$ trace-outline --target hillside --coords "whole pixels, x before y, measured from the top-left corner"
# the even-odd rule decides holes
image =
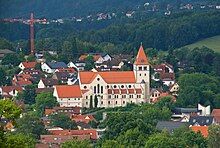
[[[152,12],[152,11],[156,12],[161,11],[167,11],[167,6],[169,6],[169,10],[173,11],[180,11],[189,8],[185,7],[188,4],[193,5],[193,9],[202,10],[200,5],[207,5],[211,2],[214,6],[218,4],[218,0],[162,0],[164,1],[156,0],[47,0],[49,1],[41,0],[6,0],[0,0],[0,17],[29,17],[30,13],[33,12],[35,13],[37,17],[58,18],[66,17],[81,16],[95,15],[98,13],[108,13],[108,12],[117,14],[121,13],[125,13],[129,11],[134,11],[139,10],[145,13]],[[213,9],[208,7],[203,10]]]
[[[220,53],[220,35],[219,35],[217,36],[216,36],[204,39],[200,41],[196,42],[195,43],[184,46],[184,47],[188,47],[188,48],[192,49],[196,47],[201,47],[205,46],[209,48],[214,50],[215,51]]]

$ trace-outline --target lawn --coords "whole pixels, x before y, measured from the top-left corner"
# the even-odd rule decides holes
[[[184,46],[184,47],[188,47],[188,48],[192,49],[196,47],[200,47],[205,46],[219,53],[220,53],[220,35],[218,36],[216,36],[204,39],[200,41],[196,42],[195,43]]]

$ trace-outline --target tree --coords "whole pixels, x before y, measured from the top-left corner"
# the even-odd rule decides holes
[[[28,55],[27,62],[35,62],[36,60],[35,56],[33,55]]]
[[[146,134],[145,134],[137,128],[133,129],[130,129],[128,130],[124,133],[120,135],[117,139],[117,140],[120,145],[124,145],[126,147],[143,147],[145,144]]]
[[[92,148],[92,147],[89,141],[87,140],[80,141],[75,139],[74,139],[67,141],[60,147],[65,148]]]
[[[90,109],[94,108],[93,107],[93,99],[91,95],[90,97]]]
[[[93,67],[94,69],[94,61],[95,63],[93,56],[88,56],[84,59],[85,61],[85,65],[86,63],[85,70],[87,70],[88,71],[92,69]]]
[[[34,85],[28,85],[24,87],[26,88],[25,89],[23,95],[24,102],[27,104],[30,104],[31,105],[35,103],[36,92],[35,91],[36,86]]]
[[[7,54],[3,57],[2,62],[1,64],[4,65],[9,65],[18,66],[21,61],[18,57],[17,54]]]
[[[161,108],[165,107],[168,108],[170,111],[174,106],[174,102],[171,96],[166,96],[161,98],[160,98],[156,104],[160,107],[159,108],[163,109]]]
[[[208,141],[208,145],[210,148],[213,147],[211,148],[215,148],[219,147],[220,143],[220,125],[213,125],[209,126],[209,132]]]
[[[40,121],[40,120],[36,115],[32,114],[29,112],[26,114],[21,118],[16,121],[18,125],[18,128],[16,130],[17,133],[28,134],[32,134],[33,136],[34,137],[38,139],[40,138],[40,135],[44,134],[48,133],[47,132],[42,121]]]
[[[98,102],[98,98],[95,94],[94,103],[94,107],[97,108]]]
[[[6,74],[4,70],[1,68],[0,69],[0,86],[3,86],[5,83],[6,78]]]
[[[7,40],[4,38],[0,38],[0,49],[7,49],[12,50],[13,49],[13,45]]]
[[[16,124],[15,120],[19,118],[21,113],[22,113],[22,110],[20,106],[19,107],[15,105],[15,101],[17,100],[13,100],[13,102],[11,99],[7,98],[8,99],[0,100],[0,114],[1,124],[2,122],[3,117],[7,119],[13,123],[13,125],[17,125]]]
[[[76,121],[72,121],[69,116],[65,113],[61,112],[58,113],[50,115],[51,122],[50,124],[55,127],[60,127],[65,129],[74,130],[72,129],[77,129],[77,126],[75,122]]]
[[[36,110],[39,116],[42,117],[44,114],[45,109],[50,109],[54,107],[55,106],[59,105],[56,99],[56,97],[55,97],[50,93],[44,92],[39,94],[38,94],[35,99],[36,101]]]
[[[161,148],[165,146],[167,147],[165,148],[177,148],[175,147],[181,148],[185,148],[186,146],[184,142],[174,137],[174,138],[170,136],[169,137],[169,133],[166,133],[164,130],[162,133],[151,135],[153,136],[150,136],[145,145],[146,148]]]
[[[35,145],[37,141],[30,136],[30,134],[20,134],[22,133],[16,134],[12,134],[12,133],[10,134],[6,134],[6,135],[3,147],[6,148],[35,148]]]
[[[103,143],[101,147],[104,148],[124,148],[124,146],[119,144],[117,141],[113,140],[107,140],[104,142]]]

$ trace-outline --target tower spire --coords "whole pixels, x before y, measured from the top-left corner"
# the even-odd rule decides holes
[[[144,50],[142,43],[141,41],[140,47],[136,58],[136,59],[134,63],[134,65],[149,65],[149,62],[148,61],[145,53]]]

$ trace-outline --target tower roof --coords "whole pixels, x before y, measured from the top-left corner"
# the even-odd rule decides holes
[[[149,63],[147,59],[146,55],[144,51],[144,49],[142,45],[141,43],[141,45],[138,52],[136,59],[134,63],[134,65],[149,65]]]

